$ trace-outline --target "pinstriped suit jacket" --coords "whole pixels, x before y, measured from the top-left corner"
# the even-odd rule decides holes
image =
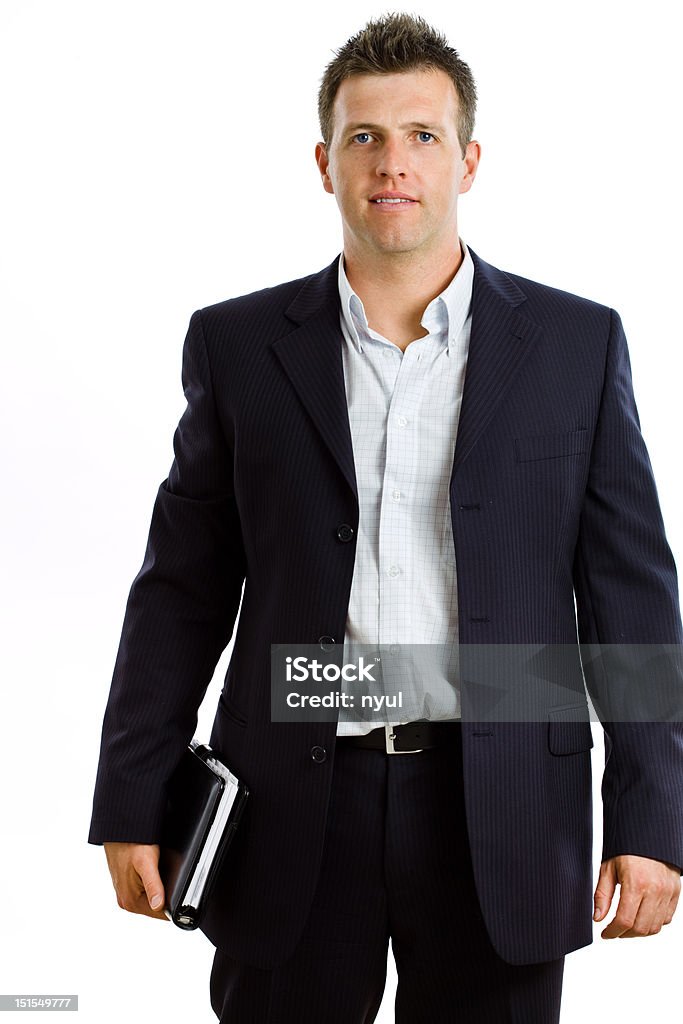
[[[233,652],[209,741],[252,788],[251,805],[202,928],[212,942],[240,960],[271,969],[292,954],[310,909],[321,859],[335,747],[336,723],[270,723],[270,644],[315,643],[323,636],[343,639],[356,543],[339,543],[338,524],[358,525],[358,503],[342,365],[336,259],[319,273],[200,309],[191,318],[182,357],[186,407],[174,437],[175,459],[155,501],[144,562],[131,588],[104,722],[89,841],[159,842],[166,782],[196,727],[197,712],[219,656],[232,635],[244,586]],[[475,266],[471,341],[450,489],[462,644],[575,644],[582,644],[682,644],[677,578],[633,397],[626,341],[617,312],[599,304],[498,270],[472,253]],[[591,729],[586,715],[578,721],[496,723],[488,731],[463,723],[463,766],[469,840],[480,902],[492,942],[503,959],[519,964],[552,959],[592,941]],[[630,724],[606,721],[603,859],[623,852],[653,857],[683,867],[683,728],[679,723]],[[605,675],[591,679],[592,695],[603,698],[615,682]],[[580,669],[574,681],[578,711],[587,706]],[[312,747],[325,747],[326,760],[312,760]]]

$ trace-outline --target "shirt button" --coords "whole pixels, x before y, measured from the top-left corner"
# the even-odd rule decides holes
[[[392,499],[395,501],[399,501],[401,497],[401,491],[399,490],[394,490],[392,493]]]
[[[398,419],[398,424],[402,427],[406,426],[408,422],[407,418],[404,416],[399,416]]]
[[[388,575],[391,577],[397,577],[401,571],[399,567],[394,565],[388,569]]]
[[[323,763],[327,757],[327,753],[324,747],[317,745],[311,748],[311,758],[317,763]]]

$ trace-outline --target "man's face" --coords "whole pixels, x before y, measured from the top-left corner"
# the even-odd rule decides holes
[[[372,255],[407,252],[429,255],[457,246],[457,197],[470,189],[478,164],[479,145],[471,142],[463,159],[457,133],[457,97],[454,85],[444,71],[423,69],[411,72],[383,75],[357,74],[343,81],[334,101],[334,128],[329,153],[321,142],[316,147],[316,158],[325,190],[335,195],[342,217],[346,250]],[[379,203],[372,199],[380,192],[398,192],[411,198],[411,202]]]

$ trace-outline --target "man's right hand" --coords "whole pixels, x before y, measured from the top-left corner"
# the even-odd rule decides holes
[[[105,842],[104,847],[110,872],[116,893],[119,907],[130,912],[168,921],[164,911],[164,888],[158,870],[160,848],[158,844],[140,844],[125,842]]]

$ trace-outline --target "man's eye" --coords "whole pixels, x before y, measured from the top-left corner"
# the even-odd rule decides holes
[[[422,131],[418,133],[421,136],[428,136],[433,139],[434,137],[432,134],[426,131]]]
[[[355,139],[359,139],[362,136],[369,138],[370,137],[369,133],[365,132],[361,133],[359,133],[352,137]]]

